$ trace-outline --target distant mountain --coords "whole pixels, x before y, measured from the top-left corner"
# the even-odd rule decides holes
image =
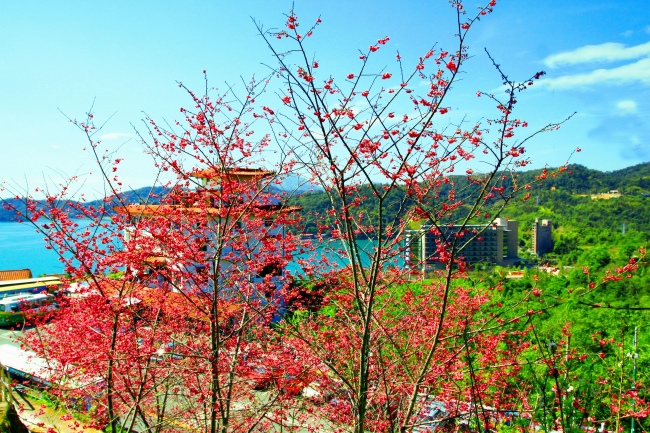
[[[300,194],[319,191],[323,191],[322,187],[309,183],[308,180],[303,177],[298,175],[293,174],[283,178],[280,186],[283,191],[289,194]]]
[[[162,187],[144,187],[138,189],[127,191],[122,193],[118,196],[109,197],[109,200],[95,200],[87,202],[81,202],[72,200],[56,202],[56,205],[60,207],[66,206],[73,217],[79,217],[83,215],[81,211],[76,209],[85,207],[104,208],[109,210],[121,203],[158,203],[168,190]],[[0,199],[0,222],[11,222],[20,220],[20,215],[28,215],[25,200],[20,198],[10,198],[8,199]],[[44,206],[44,201],[36,201],[36,210],[41,210]]]
[[[616,189],[623,194],[637,194],[650,192],[650,161],[619,170],[607,172],[595,170],[577,164],[569,165],[566,174],[555,178],[550,177],[543,182],[544,188],[552,188],[561,189],[567,192],[577,194],[600,193]],[[542,170],[533,170],[520,173],[519,178],[520,182],[529,183],[541,174]]]
[[[101,199],[85,202],[80,202],[72,200],[68,202],[71,216],[81,216],[83,212],[72,210],[78,205],[82,207],[90,207],[112,209],[122,203],[130,204],[147,203],[153,204],[158,203],[169,192],[168,188],[157,186],[159,187],[144,187],[137,189],[123,192],[118,196],[113,196],[106,200]],[[272,185],[271,192],[284,193],[293,196],[318,191],[322,191],[322,188],[313,185],[306,181],[303,177],[296,175],[291,175],[283,179],[279,185]],[[21,215],[27,215],[25,200],[21,198],[9,198],[7,199],[0,199],[0,222],[11,222],[18,221]],[[36,201],[36,210],[42,209],[44,205],[44,201]],[[62,207],[65,203],[62,202],[58,204]]]
[[[121,203],[130,204],[141,204],[145,203],[154,204],[160,203],[161,199],[164,198],[169,191],[169,188],[157,186],[159,187],[144,187],[134,190],[126,191],[117,196],[112,196],[110,201],[105,205],[112,208],[117,206]],[[105,202],[102,200],[97,200],[86,203],[89,205],[94,206],[100,206]]]
[[[605,192],[616,189],[622,194],[633,196],[647,196],[650,192],[650,163],[643,163],[616,171],[606,172],[590,169],[581,165],[570,165],[564,174],[556,177],[549,177],[536,187],[539,190],[555,190],[570,194],[588,194]],[[270,189],[275,192],[282,192],[292,197],[290,203],[302,206],[306,214],[315,213],[322,211],[328,200],[321,187],[310,184],[305,178],[298,175],[289,175]],[[99,200],[78,204],[82,206],[104,207],[110,210],[120,202],[125,203],[156,203],[167,193],[167,189],[160,187],[145,187],[122,193],[119,198],[113,197],[107,201]],[[15,209],[22,213],[26,211],[23,200],[14,198],[1,201],[6,206],[0,207],[0,221],[17,221]],[[541,173],[542,169],[519,172],[517,182],[521,185],[534,182]],[[467,183],[466,176],[451,176],[458,190]],[[373,204],[369,201],[366,205],[371,208]],[[37,208],[43,204],[37,203]],[[77,204],[72,200],[71,204]]]

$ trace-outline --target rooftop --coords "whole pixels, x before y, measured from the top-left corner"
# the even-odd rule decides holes
[[[275,175],[274,172],[259,168],[231,168],[219,170],[210,168],[210,169],[197,170],[190,173],[191,177],[214,180],[215,179],[232,178],[240,181],[258,178],[264,178]]]
[[[0,270],[0,281],[6,281],[19,280],[28,279],[32,278],[32,273],[30,269],[21,269],[19,270]]]

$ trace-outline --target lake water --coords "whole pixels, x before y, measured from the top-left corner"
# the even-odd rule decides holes
[[[36,231],[34,227],[26,223],[4,222],[0,224],[0,270],[31,269],[34,277],[46,274],[57,274],[63,272],[63,265],[59,262],[57,253],[52,250],[46,250],[45,245],[44,236]]]
[[[30,269],[35,277],[47,274],[58,274],[63,272],[63,267],[55,251],[46,249],[43,235],[36,232],[35,228],[26,223],[5,222],[0,224],[0,270]],[[329,257],[331,261],[338,261],[335,253],[329,249],[320,247],[319,253]],[[359,241],[359,246],[371,251],[372,241]],[[82,228],[91,221],[80,219],[79,223]],[[296,272],[295,264],[288,267],[290,272]],[[339,245],[330,245],[335,248]]]

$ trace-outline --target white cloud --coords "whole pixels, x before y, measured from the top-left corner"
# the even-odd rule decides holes
[[[619,113],[622,114],[632,114],[636,113],[637,109],[637,103],[633,100],[621,100],[616,103],[616,107]]]
[[[572,65],[599,62],[611,62],[636,59],[650,55],[650,40],[649,42],[631,47],[627,47],[623,44],[610,42],[598,45],[587,45],[571,51],[563,52],[549,56],[544,59],[544,63],[547,67],[552,68],[563,65]]]
[[[128,133],[108,133],[100,136],[101,141],[102,140],[111,140],[128,139],[132,138],[132,135]]]
[[[650,58],[646,58],[633,63],[609,69],[597,69],[590,72],[571,75],[567,75],[556,78],[543,79],[536,83],[536,87],[546,87],[552,89],[563,89],[585,87],[591,86],[597,84],[622,85],[631,84],[641,84],[650,86]]]

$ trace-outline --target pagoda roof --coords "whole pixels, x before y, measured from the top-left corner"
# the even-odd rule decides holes
[[[264,178],[272,176],[276,173],[274,172],[259,168],[229,168],[221,170],[209,168],[211,169],[196,170],[188,174],[192,177],[207,179],[212,179],[233,178],[241,180],[243,179]]]

